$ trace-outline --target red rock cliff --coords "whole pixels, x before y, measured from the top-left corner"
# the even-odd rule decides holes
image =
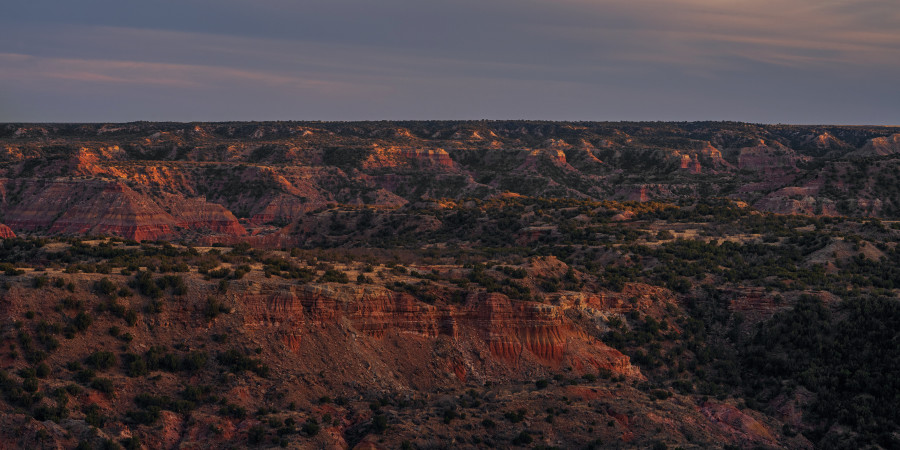
[[[502,294],[471,294],[464,305],[439,307],[422,302],[410,295],[378,287],[328,284],[320,285],[252,286],[238,298],[246,311],[245,324],[252,327],[273,327],[281,329],[285,345],[298,349],[304,339],[302,330],[309,326],[322,327],[348,327],[354,333],[378,340],[386,336],[399,334],[432,340],[442,337],[449,338],[460,355],[470,355],[460,362],[461,366],[502,366],[507,368],[540,366],[556,368],[566,365],[581,371],[611,370],[614,374],[641,378],[639,371],[630,364],[628,357],[592,338],[577,328],[563,313],[564,307],[531,302],[512,301]]]
[[[4,224],[0,224],[0,238],[4,239],[8,238],[12,238],[16,237],[15,233],[8,226]]]

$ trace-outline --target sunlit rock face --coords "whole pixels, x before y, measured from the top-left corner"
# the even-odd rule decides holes
[[[900,130],[887,127],[831,127],[771,126],[728,123],[571,123],[498,121],[494,122],[408,122],[399,127],[389,123],[160,124],[16,126],[6,124],[0,132],[0,211],[3,221],[15,232],[79,234],[111,234],[139,240],[201,236],[209,242],[229,242],[239,239],[274,245],[298,243],[291,233],[307,215],[333,205],[395,209],[435,199],[485,199],[511,194],[550,198],[640,201],[694,199],[709,196],[739,199],[765,211],[818,215],[868,215],[892,217],[900,213],[900,197],[889,188],[899,162]]]

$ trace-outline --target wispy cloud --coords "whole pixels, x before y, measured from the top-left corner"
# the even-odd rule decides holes
[[[322,79],[312,79],[286,75],[264,71],[255,71],[207,65],[180,64],[138,61],[44,57],[10,53],[0,53],[0,81],[32,84],[40,84],[49,80],[61,80],[88,83],[138,85],[180,88],[200,89],[222,83],[260,83],[274,87],[293,89],[314,89],[320,91],[341,91],[354,87],[346,83]]]
[[[598,58],[661,64],[677,69],[734,70],[740,58],[755,62],[798,68],[821,70],[831,65],[830,71],[846,70],[841,64],[900,71],[900,29],[894,25],[900,22],[900,7],[895,2],[869,1],[830,2],[819,0],[795,0],[790,2],[763,0],[752,2],[728,0],[644,0],[640,2],[589,2],[578,0],[561,1],[579,6],[583,16],[613,16],[626,27],[604,27],[581,22],[574,26],[556,24],[545,28],[545,36],[555,35],[572,44],[591,41],[599,43]],[[896,23],[888,26],[876,12],[898,18]],[[607,42],[619,44],[609,46]]]

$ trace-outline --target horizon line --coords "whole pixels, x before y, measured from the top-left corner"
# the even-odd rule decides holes
[[[718,119],[680,120],[594,120],[580,119],[576,120],[558,119],[511,119],[377,119],[343,120],[289,119],[245,120],[143,120],[115,121],[0,121],[0,125],[6,126],[11,125],[102,125],[113,124],[117,125],[138,124],[217,124],[240,123],[319,123],[326,124],[359,123],[410,122],[449,122],[472,123],[497,122],[571,123],[600,123],[611,124],[642,123],[669,124],[687,124],[708,123],[737,124],[767,126],[803,126],[814,127],[818,126],[837,127],[868,127],[899,128],[900,124],[846,123],[808,123],[764,122]]]

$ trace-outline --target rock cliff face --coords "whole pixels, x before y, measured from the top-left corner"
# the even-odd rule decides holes
[[[692,173],[697,174],[701,173],[702,168],[696,154],[694,155],[682,154],[684,155],[680,155],[681,160],[680,163],[680,169],[688,171]]]
[[[8,238],[12,238],[16,237],[15,233],[8,226],[4,224],[0,224],[0,238],[4,239]]]
[[[246,230],[229,210],[218,204],[208,202],[203,198],[185,198],[178,196],[166,196],[161,199],[160,204],[171,212],[177,227],[194,231],[207,232],[232,236],[244,236],[248,234]]]
[[[802,187],[792,187],[780,189],[767,195],[763,198],[756,202],[754,206],[762,210],[769,211],[781,214],[798,214],[813,215],[834,216],[839,215],[835,201],[827,198],[822,198],[817,195],[819,189],[815,186],[806,186]]]
[[[701,413],[728,435],[735,440],[750,440],[771,445],[777,445],[777,440],[769,429],[764,425],[753,418],[745,414],[735,407],[731,405],[707,402],[701,408]]]
[[[67,210],[73,202],[73,197],[84,195],[84,192],[97,193],[105,183],[99,182],[83,183],[61,180],[52,180],[48,181],[38,180],[8,180],[9,186],[6,190],[17,192],[22,200],[5,211],[6,223],[15,230],[29,231],[48,230],[58,217]]]
[[[796,163],[806,158],[796,154],[793,150],[777,142],[771,144],[761,140],[755,146],[742,148],[738,150],[738,168],[769,173],[778,172],[786,172],[793,171],[797,169]]]
[[[512,375],[526,367],[546,367],[558,369],[565,363],[581,373],[595,372],[599,369],[630,378],[641,378],[640,371],[629,363],[629,358],[578,329],[564,314],[566,307],[519,301],[514,302],[500,294],[471,294],[464,304],[457,306],[437,307],[420,301],[408,294],[394,292],[380,287],[327,285],[273,288],[250,287],[238,300],[246,309],[245,322],[247,326],[279,329],[285,345],[297,351],[302,347],[306,334],[302,331],[309,327],[344,328],[377,341],[397,334],[424,338],[433,343],[439,337],[446,337],[457,352],[452,364],[470,368],[461,370],[467,375],[501,372]]]
[[[498,294],[475,294],[470,299],[466,318],[476,330],[479,330],[488,344],[492,354],[496,357],[514,364],[519,362],[526,351],[543,361],[556,364],[563,358],[566,348],[566,336],[572,330],[567,330],[563,323],[562,317],[556,308],[539,304],[520,302],[514,304],[505,296]]]
[[[362,163],[362,167],[366,169],[426,169],[443,171],[454,169],[455,165],[446,150],[440,148],[434,149],[426,149],[418,147],[384,147],[376,146]]]
[[[886,156],[900,153],[900,133],[888,136],[875,138],[868,141],[863,147],[847,156],[859,157]]]
[[[62,234],[101,234],[114,235],[136,240],[151,240],[174,236],[179,228],[237,236],[247,235],[246,231],[230,211],[220,205],[208,203],[202,199],[185,198],[177,195],[160,194],[158,203],[146,195],[139,193],[120,181],[66,179],[49,181],[35,180],[10,181],[11,186],[23,200],[5,212],[11,228],[30,232],[39,231]]]
[[[616,192],[611,197],[618,200],[644,202],[669,198],[674,195],[674,191],[673,186],[661,184],[639,184],[637,185],[628,185],[620,186]],[[693,190],[693,186],[686,186],[681,189],[686,189]]]
[[[590,337],[565,317],[566,307],[527,302],[512,302],[501,294],[480,294],[470,297],[462,323],[476,330],[488,344],[492,355],[499,360],[518,365],[528,360],[535,360],[542,364],[558,368],[565,363],[579,371],[593,372],[600,369],[631,378],[640,377],[639,371],[629,363],[628,358],[617,351]]]
[[[59,219],[55,220],[50,228],[50,233],[71,234],[115,235],[137,240],[154,240],[173,235],[174,219],[154,202],[120,183],[109,183],[95,192],[91,192],[65,210]]]

